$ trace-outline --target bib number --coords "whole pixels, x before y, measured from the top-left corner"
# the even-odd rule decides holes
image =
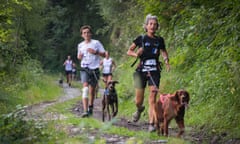
[[[149,59],[145,61],[144,64],[145,65],[152,66],[156,66],[157,64],[156,59]]]

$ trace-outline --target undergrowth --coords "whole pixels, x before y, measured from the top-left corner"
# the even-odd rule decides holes
[[[62,92],[58,85],[56,85],[58,79],[55,77],[50,76],[45,74],[41,67],[40,63],[38,61],[30,59],[26,59],[21,64],[11,68],[12,69],[8,72],[0,70],[0,107],[1,111],[0,114],[4,114],[5,113],[10,112],[15,109],[16,105],[26,105],[38,103],[44,100],[53,100],[57,98]]]
[[[39,121],[29,120],[25,118],[26,114],[25,107],[18,105],[15,110],[10,113],[2,115],[0,118],[0,143],[12,143],[27,144],[38,143],[44,141],[56,141],[56,134],[52,131],[49,128],[49,124],[43,121]]]
[[[150,133],[146,131],[133,131],[123,127],[117,127],[112,124],[118,120],[114,118],[110,121],[104,122],[98,120],[94,118],[88,117],[90,118],[80,118],[80,117],[73,114],[72,111],[73,105],[75,105],[77,101],[81,100],[81,97],[77,97],[66,102],[60,103],[57,104],[48,108],[47,111],[50,112],[58,113],[67,117],[66,119],[59,120],[54,122],[58,125],[58,131],[61,131],[66,133],[67,135],[64,136],[59,139],[58,138],[58,142],[79,143],[96,143],[105,144],[106,140],[102,138],[101,134],[102,135],[118,135],[124,137],[128,137],[126,143],[136,143],[141,144],[145,142],[146,142],[146,140],[152,141],[153,140],[167,140],[169,144],[180,143],[186,143],[186,141],[178,139],[172,138],[168,138],[160,137],[155,133]],[[131,107],[132,103],[130,102],[129,101],[129,105],[122,105],[122,102],[119,106],[119,113],[118,117],[128,117],[132,111],[127,114],[126,113],[127,110],[126,107]],[[69,138],[69,127],[74,127],[78,129],[79,131],[71,136],[71,138]],[[94,135],[94,139],[90,139],[89,137],[93,137],[91,136]]]

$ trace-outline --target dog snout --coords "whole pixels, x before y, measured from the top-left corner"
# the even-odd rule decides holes
[[[187,99],[185,95],[184,96],[183,94],[182,99],[183,102],[187,102]]]
[[[189,108],[188,107],[189,100],[187,96],[183,94],[182,97],[182,104],[185,108]]]
[[[110,87],[113,88],[115,86],[112,84],[110,84]]]
[[[113,89],[114,87],[114,85],[110,83],[108,87],[110,88],[108,89]]]

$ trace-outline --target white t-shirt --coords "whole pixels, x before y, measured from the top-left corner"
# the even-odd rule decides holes
[[[103,68],[102,73],[107,74],[111,73],[112,71],[112,59],[110,58],[106,59],[105,57],[103,60]]]
[[[72,69],[72,60],[66,60],[65,65],[65,70],[67,71],[71,71]]]
[[[88,43],[87,43],[84,41],[78,44],[78,56],[80,53],[84,55],[83,56],[81,60],[81,67],[84,68],[94,69],[99,68],[100,64],[100,56],[98,55],[92,54],[88,52],[87,51],[88,48],[94,49],[96,51],[101,52],[105,52],[105,50],[102,44],[97,40],[91,39],[92,40]]]

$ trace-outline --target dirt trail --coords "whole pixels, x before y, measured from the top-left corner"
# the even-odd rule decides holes
[[[63,86],[64,92],[63,96],[59,97],[56,101],[52,101],[44,102],[38,104],[32,105],[26,108],[28,114],[27,118],[31,119],[40,120],[53,120],[66,119],[67,117],[58,113],[49,112],[45,112],[46,109],[50,106],[70,100],[79,96],[80,96],[80,89],[76,88],[69,88],[64,82]],[[98,130],[91,130],[87,132],[89,141],[94,141],[95,137],[99,137],[106,140],[106,143],[123,144],[129,141],[133,142],[133,143],[137,141],[134,137],[126,137],[118,135],[103,134]],[[212,143],[219,143],[219,139],[221,139],[222,138],[218,136],[210,138],[206,136],[205,133],[199,134],[200,133],[195,133],[193,129],[191,131],[184,135],[183,139],[185,139],[192,142],[192,143],[199,144],[203,142],[203,139],[205,142]],[[137,123],[128,123],[127,119],[123,117],[117,117],[115,121],[114,120],[113,125],[127,128],[130,130],[138,131],[142,130],[147,131],[148,125],[146,121],[141,121]],[[100,89],[98,98],[96,98],[94,104],[93,117],[101,121],[102,116],[101,107],[101,100],[100,95],[102,95],[103,90],[101,90]],[[85,134],[87,133],[83,129],[76,126],[67,126],[68,131],[70,136],[78,135],[81,134]],[[78,116],[80,116],[83,111],[82,107],[82,103],[83,102],[79,101],[75,103],[77,104],[72,108],[72,113],[73,113]],[[166,140],[162,140],[152,141],[147,140],[143,143],[155,144],[156,143],[164,143],[168,142]],[[173,136],[177,131],[177,129],[174,129],[170,128],[170,132]],[[233,144],[240,141],[233,141],[228,141],[229,143]]]
[[[26,109],[28,116],[26,116],[30,119],[35,119],[48,120],[54,120],[67,118],[65,116],[55,113],[49,113],[43,112],[50,106],[55,105],[55,104],[64,102],[72,99],[79,96],[80,94],[80,90],[76,88],[69,88],[67,84],[63,83],[65,84],[62,85],[64,92],[63,96],[59,97],[60,98],[54,101],[48,101],[42,102],[38,104],[32,105],[27,107]]]
[[[26,108],[27,114],[27,119],[42,120],[53,120],[66,119],[67,117],[58,113],[49,112],[45,112],[47,108],[56,104],[70,100],[79,96],[81,91],[77,88],[68,87],[64,82],[63,87],[64,92],[63,96],[59,97],[60,98],[54,101],[49,101],[41,102],[41,103],[29,106]],[[88,130],[87,135],[89,141],[94,141],[95,138],[98,137],[105,139],[107,144],[124,144],[128,141],[135,142],[138,140],[133,137],[128,137],[119,135],[111,134],[104,134],[97,130]],[[124,118],[116,118],[118,119],[114,124],[114,125],[128,128],[132,130],[140,130],[147,129],[147,125],[143,123],[133,124],[128,124],[127,120]],[[101,101],[100,94],[101,96],[103,92],[104,91],[100,89],[98,98],[95,99],[93,115],[93,117],[101,121],[102,112],[101,111]],[[67,126],[66,130],[68,130],[70,136],[86,134],[86,131],[78,126],[71,125],[73,126]],[[80,115],[83,111],[82,106],[82,102],[78,101],[74,107],[73,106],[72,111],[75,115],[80,116]],[[159,140],[155,141],[145,141],[150,144],[153,143],[164,143],[167,141],[163,140]]]

